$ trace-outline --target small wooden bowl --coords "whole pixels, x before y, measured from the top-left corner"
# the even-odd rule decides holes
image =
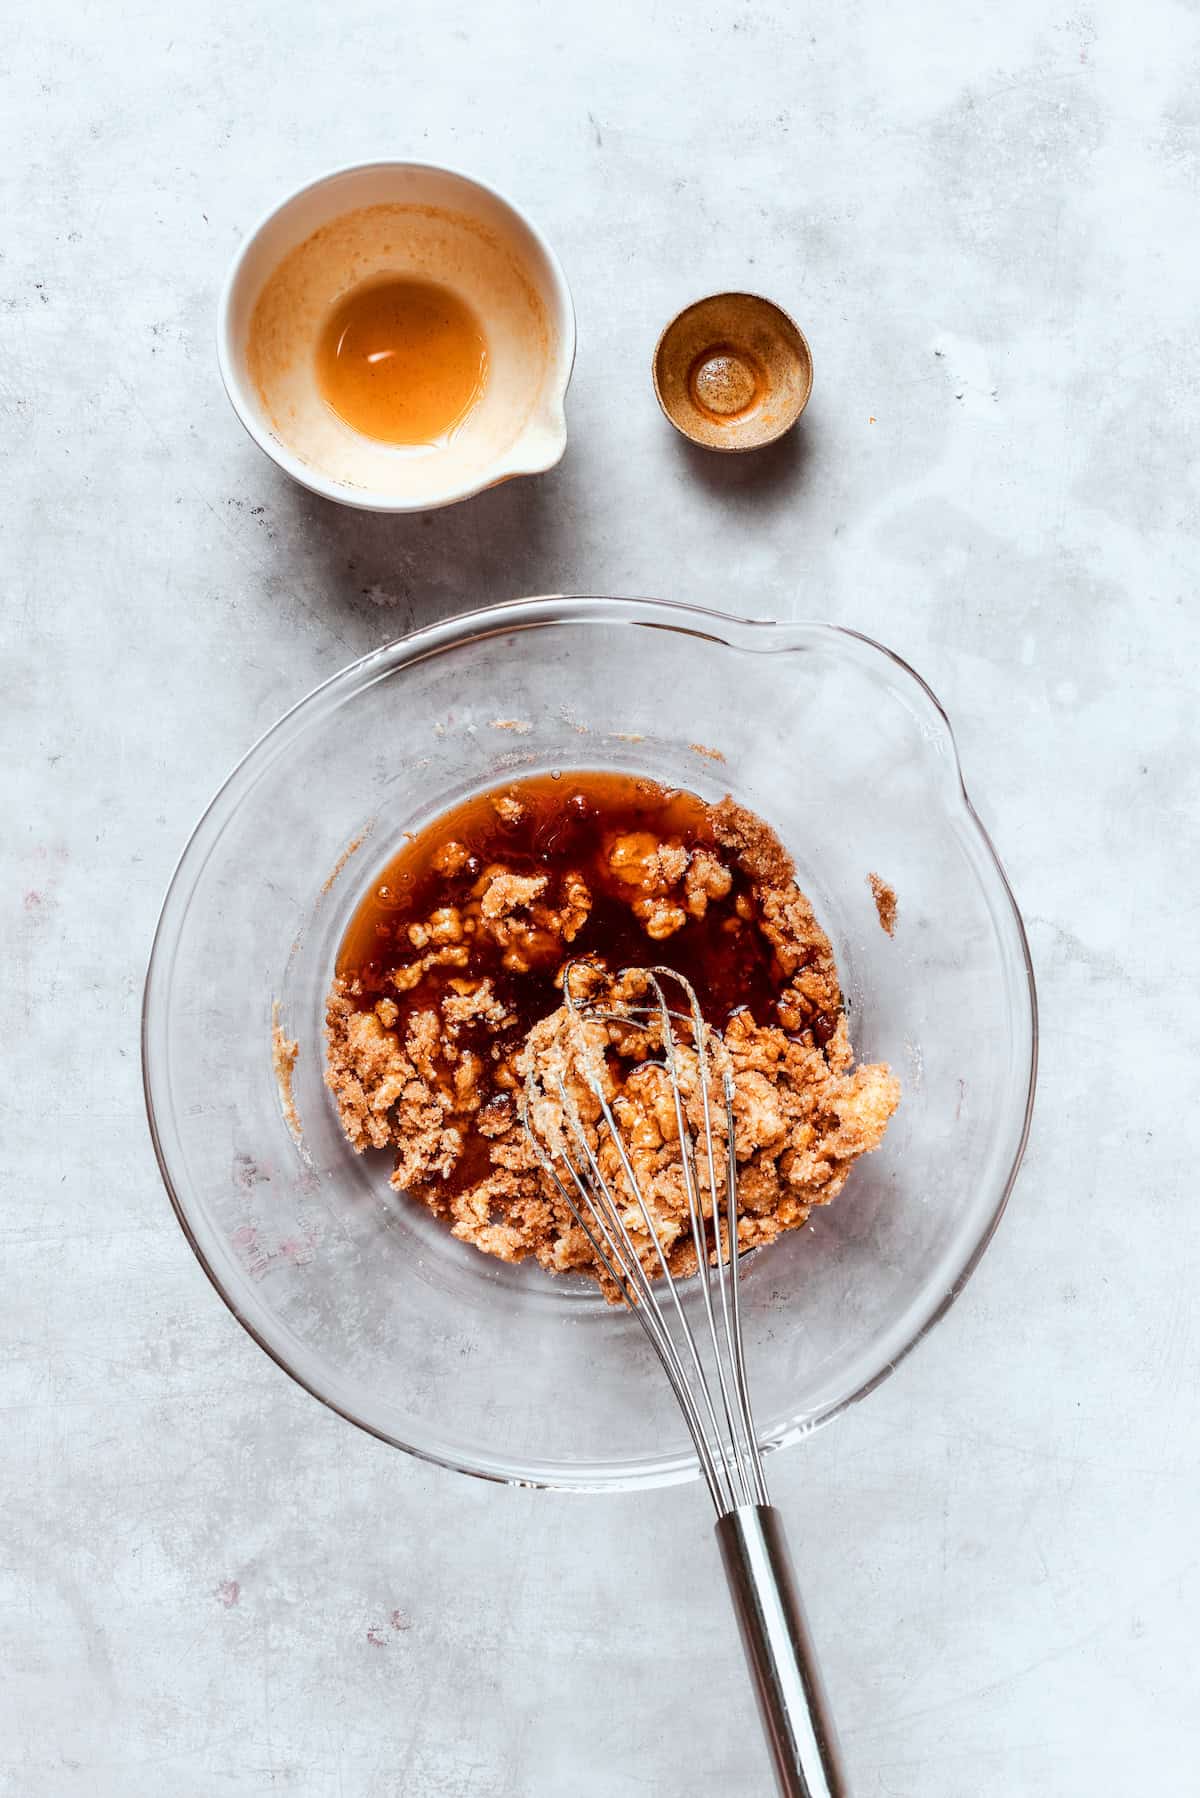
[[[749,293],[729,292],[701,299],[684,309],[668,324],[656,346],[652,366],[655,391],[664,415],[689,440],[704,447],[726,451],[746,451],[774,442],[791,428],[805,408],[813,385],[812,356],[806,339],[794,321],[773,302]]]

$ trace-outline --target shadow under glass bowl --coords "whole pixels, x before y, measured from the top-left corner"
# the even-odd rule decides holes
[[[837,955],[857,1057],[891,1062],[904,1093],[882,1149],[861,1161],[835,1204],[742,1265],[742,1318],[758,1429],[769,1451],[794,1440],[870,1391],[924,1335],[966,1282],[1001,1215],[1027,1139],[1036,1070],[1036,999],[1024,930],[1003,872],[966,796],[949,725],[932,693],[904,662],[868,639],[829,625],[754,622],[656,601],[547,597],[491,608],[424,629],[349,666],[295,707],[248,753],[200,821],[169,887],[153,948],[143,1011],[143,1070],[151,1130],[164,1179],[183,1229],[222,1298],[259,1344],[304,1387],[353,1422],[411,1453],[484,1478],[565,1489],[613,1490],[691,1479],[698,1470],[686,1429],[634,1318],[605,1304],[591,1282],[501,1264],[454,1240],[443,1224],[388,1186],[389,1157],[353,1154],[323,1083],[323,1007],[340,938],[360,896],[410,832],[474,791],[527,772],[596,768],[630,771],[716,799],[727,791],[765,817],[782,836]],[[273,1007],[299,1050],[292,1086],[303,1138],[288,1129],[272,1058]],[[867,876],[874,871],[896,888],[900,911],[894,939],[881,930]]]

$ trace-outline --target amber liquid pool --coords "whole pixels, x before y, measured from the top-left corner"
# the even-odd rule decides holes
[[[380,442],[415,448],[438,446],[451,438],[480,399],[487,380],[488,354],[483,328],[471,308],[447,287],[421,279],[386,277],[363,284],[342,298],[325,325],[317,349],[317,378],[325,402],[353,429]]]
[[[631,911],[629,893],[615,877],[607,859],[612,842],[628,833],[648,831],[658,840],[680,842],[689,849],[715,845],[709,807],[692,791],[665,788],[649,779],[606,772],[567,772],[529,777],[476,796],[443,814],[410,840],[359,903],[336,958],[338,974],[359,979],[364,1008],[385,994],[399,998],[404,1012],[430,1006],[430,993],[447,975],[435,968],[413,992],[397,996],[387,975],[398,963],[414,959],[407,928],[442,907],[465,905],[485,868],[497,863],[518,874],[547,874],[546,902],[557,905],[565,876],[580,873],[592,893],[592,909],[570,950],[573,957],[601,956],[611,970],[666,961],[695,985],[710,1021],[721,1028],[735,1011],[747,1006],[759,1022],[773,1022],[783,977],[773,965],[770,947],[754,924],[749,881],[737,870],[729,895],[662,943],[652,941]],[[512,1047],[522,1042],[531,1025],[562,1002],[555,978],[561,957],[523,974],[509,972],[493,939],[482,935],[473,941],[468,972],[472,978],[488,976],[513,1016]],[[470,858],[455,876],[439,872],[433,861],[446,842],[462,843]],[[510,794],[519,801],[520,816],[508,822],[493,805],[494,793]],[[750,916],[742,917],[735,907],[740,896]]]

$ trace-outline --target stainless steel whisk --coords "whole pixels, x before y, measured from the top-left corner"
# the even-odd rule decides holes
[[[567,1006],[581,1018],[659,1033],[664,1068],[672,1091],[682,1173],[704,1313],[703,1329],[694,1330],[617,1118],[604,1091],[598,1068],[580,1060],[571,1067],[600,1107],[594,1131],[608,1133],[629,1193],[624,1198],[605,1175],[561,1071],[527,1078],[522,1115],[533,1149],[585,1234],[594,1253],[648,1338],[684,1414],[717,1515],[716,1534],[780,1792],[787,1798],[848,1798],[837,1739],[778,1513],[769,1502],[746,1376],[738,1295],[738,1213],[733,1078],[726,1060],[719,1073],[726,1135],[720,1147],[714,1134],[713,1060],[698,997],[688,980],[667,967],[625,970],[619,981],[635,975],[653,1002],[609,1012],[573,996],[571,965],[563,978]],[[696,1061],[700,1122],[693,1130],[682,1084],[680,1024],[686,1026]],[[648,1276],[625,1219],[631,1202],[647,1233],[661,1280]],[[562,1128],[540,1131],[538,1097],[545,1092],[556,1100]],[[686,999],[686,1011],[672,1010],[664,983],[674,983]],[[705,1214],[701,1173],[706,1173],[710,1215]],[[722,1232],[718,1192],[723,1185],[725,1228]]]

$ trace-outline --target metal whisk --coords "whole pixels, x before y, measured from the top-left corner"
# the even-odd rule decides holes
[[[622,971],[617,987],[639,986],[649,1003],[609,1009],[573,994],[574,963],[563,976],[566,1004],[577,1019],[644,1031],[662,1058],[642,1063],[664,1068],[672,1093],[681,1171],[704,1314],[703,1328],[693,1329],[650,1202],[604,1087],[602,1060],[579,1049],[568,1068],[598,1109],[589,1131],[560,1063],[527,1076],[521,1117],[539,1161],[576,1219],[600,1264],[643,1329],[683,1411],[717,1515],[716,1534],[780,1790],[785,1798],[847,1798],[835,1731],[778,1514],[769,1502],[745,1369],[738,1292],[738,1210],[733,1076],[722,1044],[705,1025],[696,991],[685,978],[666,967]],[[611,1142],[626,1192],[601,1166],[604,1136]],[[650,1278],[628,1222],[645,1230],[655,1279]],[[673,1010],[665,989],[672,984],[684,995],[685,1010]]]

